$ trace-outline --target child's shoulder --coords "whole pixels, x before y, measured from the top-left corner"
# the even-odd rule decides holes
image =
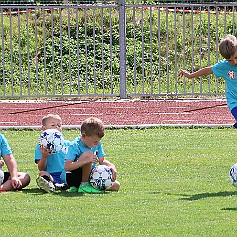
[[[219,61],[215,64],[227,64],[229,62],[225,59],[223,59]]]
[[[217,62],[217,63],[212,66],[212,68],[221,68],[226,69],[230,67],[234,67],[225,59],[223,59]]]
[[[6,137],[2,134],[0,132],[0,142],[7,142],[7,141]]]
[[[80,137],[76,137],[75,139],[71,141],[67,141],[68,143],[68,145],[78,145],[80,142]]]
[[[71,143],[72,142],[68,140],[64,140],[64,144],[65,146],[69,146]]]
[[[3,134],[0,133],[0,139],[4,139],[5,138]]]

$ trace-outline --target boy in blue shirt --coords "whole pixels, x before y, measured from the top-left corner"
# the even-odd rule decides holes
[[[1,169],[5,162],[8,169],[8,172],[4,172],[4,179],[2,184],[0,184],[0,192],[3,191],[20,190],[25,187],[30,183],[30,176],[26,173],[22,172],[18,172],[17,165],[16,161],[12,153],[12,151],[9,145],[7,140],[3,134],[0,134],[0,157],[2,157],[4,161],[0,160],[0,167]]]
[[[35,150],[35,163],[37,163],[39,171],[40,171],[36,181],[39,188],[47,192],[53,192],[59,190],[66,190],[68,187],[61,178],[61,174],[63,170],[64,166],[65,158],[65,154],[62,150],[55,154],[50,154],[50,151],[46,148],[42,146],[40,147],[38,143]],[[57,129],[60,133],[62,129],[62,124],[61,117],[56,114],[48,114],[47,116],[43,117],[42,122],[42,130],[51,129]],[[67,146],[71,143],[65,139],[65,146]]]
[[[116,179],[116,169],[115,165],[110,162],[104,157],[105,153],[102,146],[101,140],[104,135],[104,128],[103,124],[101,120],[97,118],[88,118],[82,123],[81,128],[81,136],[77,137],[71,144],[68,148],[68,152],[66,158],[64,169],[62,177],[66,183],[66,173],[71,172],[75,170],[81,169],[82,174],[81,178],[81,182],[79,187],[72,186],[69,191],[71,192],[90,193],[103,193],[104,191],[95,188],[91,186],[89,182],[89,178],[91,171],[96,162],[102,165],[106,165],[112,170],[112,176],[113,186],[107,190],[118,191],[120,187],[120,183]]]
[[[192,78],[209,75],[213,73],[217,78],[221,77],[225,79],[226,85],[226,95],[227,103],[228,107],[236,121],[233,126],[237,129],[237,40],[235,36],[231,35],[226,35],[221,41],[219,45],[219,51],[224,59],[220,61],[214,65],[203,68],[195,72],[191,73],[185,70],[180,70],[179,75],[184,76],[188,78]]]

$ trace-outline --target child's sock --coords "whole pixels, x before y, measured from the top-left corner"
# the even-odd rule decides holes
[[[87,182],[81,182],[82,187],[83,186],[85,186],[89,183]]]

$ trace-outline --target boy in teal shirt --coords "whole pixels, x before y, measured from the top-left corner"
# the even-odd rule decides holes
[[[188,78],[194,78],[202,76],[206,76],[213,73],[217,78],[221,77],[225,80],[226,84],[226,94],[227,104],[229,109],[236,121],[233,126],[237,129],[237,40],[235,36],[231,35],[226,35],[221,41],[219,45],[219,49],[220,53],[224,59],[212,66],[205,67],[195,72],[191,73],[185,70],[180,70],[179,75],[182,75]]]
[[[120,183],[116,179],[116,169],[115,165],[110,162],[104,157],[105,153],[102,146],[101,140],[104,135],[104,128],[103,124],[101,120],[97,118],[88,118],[82,123],[81,128],[81,136],[77,137],[71,144],[68,148],[68,152],[66,156],[66,159],[63,173],[62,174],[62,178],[66,183],[66,173],[71,172],[74,170],[81,169],[82,174],[81,179],[81,183],[79,187],[71,187],[70,190],[71,192],[90,193],[102,193],[103,191],[95,188],[91,186],[89,182],[89,178],[91,171],[96,162],[102,165],[106,165],[112,170],[112,176],[113,186],[107,190],[118,191],[120,187]]]
[[[61,151],[55,154],[51,154],[47,148],[41,147],[37,143],[35,151],[35,162],[38,166],[39,171],[40,171],[36,181],[39,188],[47,192],[53,192],[59,190],[66,190],[68,187],[61,178],[61,175],[64,167],[65,159],[65,152]],[[43,117],[42,122],[42,130],[51,129],[57,129],[60,133],[62,129],[62,124],[61,117],[56,114],[48,114],[47,116]],[[64,147],[69,146],[70,142],[66,140],[64,142]]]
[[[0,184],[0,191],[20,190],[25,187],[30,183],[30,177],[27,173],[23,172],[18,172],[17,164],[15,159],[12,153],[11,147],[9,145],[7,140],[3,134],[0,134],[0,157],[4,158],[3,159],[3,160],[4,161],[0,160],[0,167],[1,169],[5,162],[8,169],[8,172],[4,172],[4,179],[2,184]]]

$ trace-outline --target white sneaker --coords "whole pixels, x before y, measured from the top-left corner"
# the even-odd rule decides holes
[[[48,181],[41,176],[38,176],[36,180],[38,187],[43,190],[49,193],[54,192],[55,192],[55,188],[54,184],[50,181]]]

